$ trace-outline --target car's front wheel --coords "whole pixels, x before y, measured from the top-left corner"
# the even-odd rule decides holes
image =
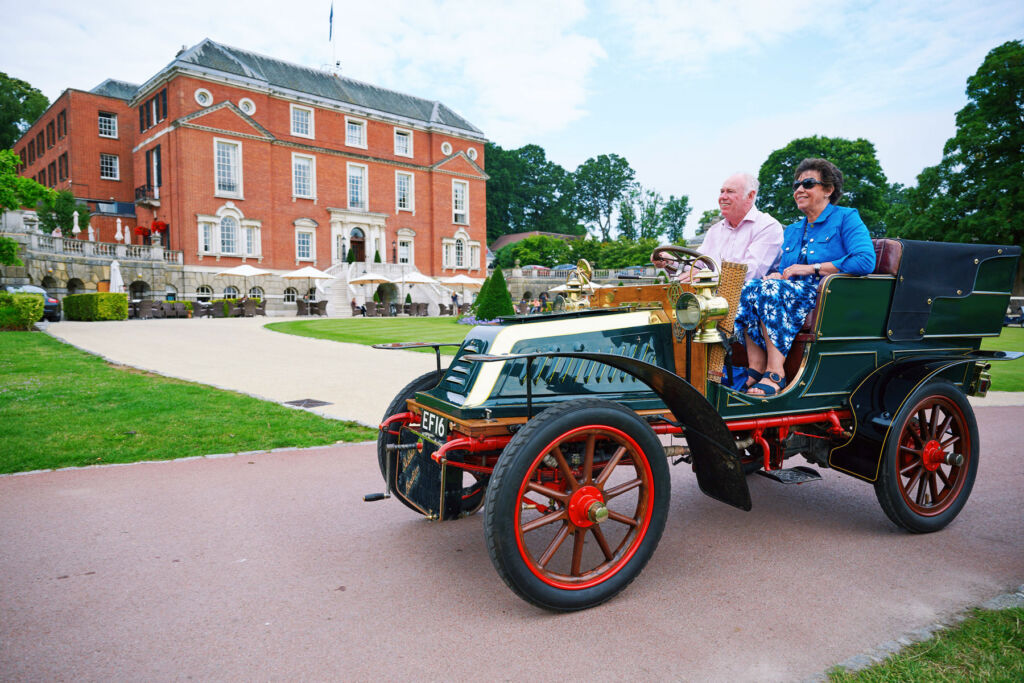
[[[538,606],[557,611],[580,610],[598,605],[620,592],[641,572],[657,546],[664,529],[670,497],[670,481],[665,454],[658,437],[636,413],[614,402],[596,399],[580,399],[547,410],[528,422],[506,446],[495,468],[485,504],[484,530],[489,553],[500,576],[517,595]]]

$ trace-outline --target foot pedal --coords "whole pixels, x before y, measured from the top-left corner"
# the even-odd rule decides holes
[[[808,482],[821,480],[821,476],[817,470],[807,466],[794,466],[796,467],[766,471],[762,469],[757,471],[758,474],[774,480],[783,484],[800,484]]]

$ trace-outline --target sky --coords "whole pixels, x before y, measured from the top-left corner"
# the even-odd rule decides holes
[[[339,62],[342,75],[428,99],[442,101],[481,129],[490,141],[510,150],[529,143],[543,146],[549,159],[571,171],[588,158],[613,153],[627,158],[641,184],[666,196],[687,195],[694,210],[687,231],[692,234],[701,211],[716,208],[720,182],[735,171],[756,172],[770,153],[797,138],[815,135],[871,140],[888,180],[914,186],[918,172],[940,161],[944,142],[955,133],[955,113],[966,104],[965,84],[991,49],[1009,40],[1024,39],[1024,3],[1019,0],[871,0],[819,2],[784,0],[385,0],[333,2],[333,41],[329,41],[331,0],[296,0],[286,3],[257,0],[176,0],[172,3],[107,0],[99,6],[84,2],[0,0],[0,70],[29,82],[52,100],[68,87],[87,90],[110,78],[141,84],[172,61],[177,50],[207,39],[307,66],[326,69]]]

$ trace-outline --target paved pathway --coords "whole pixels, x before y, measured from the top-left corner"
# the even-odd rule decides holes
[[[382,488],[371,444],[0,477],[0,677],[6,681],[51,680],[422,680],[427,681],[586,680],[798,681],[819,674],[833,665],[1019,586],[1024,573],[1024,476],[1019,447],[1019,408],[980,409],[982,461],[974,493],[958,520],[940,534],[913,535],[900,532],[884,517],[870,486],[828,470],[820,483],[787,487],[751,476],[753,511],[747,514],[702,496],[686,467],[673,468],[670,519],[658,550],[641,576],[615,600],[583,613],[559,615],[536,610],[512,594],[493,570],[485,548],[481,514],[455,522],[428,523],[395,500],[363,504],[361,494]]]
[[[414,378],[437,367],[433,354],[377,350],[359,344],[346,344],[274,332],[265,328],[266,318],[204,319],[134,320],[102,322],[64,322],[48,325],[48,334],[115,362],[170,376],[230,389],[281,403],[308,398],[329,402],[315,412],[376,427],[393,397]]]

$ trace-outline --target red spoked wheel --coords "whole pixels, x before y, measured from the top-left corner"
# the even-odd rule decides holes
[[[664,527],[670,494],[667,464],[660,442],[648,425],[632,411],[609,401],[582,398],[545,411],[514,436],[497,462],[485,508],[485,533],[491,557],[499,573],[514,592],[533,604],[553,610],[570,611],[595,606],[617,594],[638,575],[656,548]]]
[[[907,400],[894,421],[886,447],[880,475],[875,485],[876,495],[883,509],[892,521],[911,532],[925,533],[939,530],[949,524],[959,513],[970,494],[978,467],[978,438],[976,421],[970,405],[961,391],[947,382],[933,382],[921,386]]]

